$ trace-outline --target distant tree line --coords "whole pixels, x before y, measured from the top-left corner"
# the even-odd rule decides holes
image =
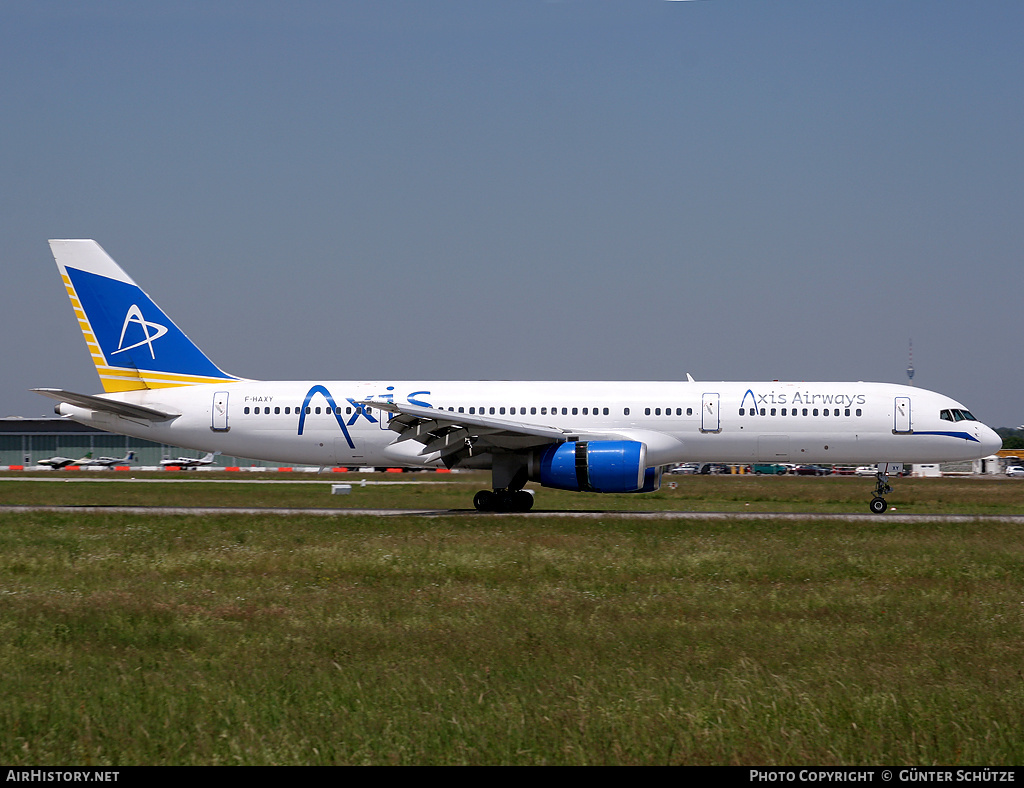
[[[1024,449],[1024,430],[1003,427],[994,429],[999,434],[1003,441],[1002,449]]]

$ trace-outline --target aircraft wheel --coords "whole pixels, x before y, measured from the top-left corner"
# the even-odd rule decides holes
[[[525,490],[519,490],[513,494],[514,496],[514,511],[527,512],[531,510],[534,502],[534,496]]]
[[[494,492],[487,490],[482,490],[475,494],[473,501],[476,511],[495,511],[498,507],[498,497]]]
[[[879,514],[884,513],[887,509],[887,504],[886,500],[880,497],[874,497],[870,503],[870,509],[872,513]]]

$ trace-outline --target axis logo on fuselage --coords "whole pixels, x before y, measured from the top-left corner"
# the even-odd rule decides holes
[[[111,355],[125,352],[148,344],[151,358],[155,360],[155,352],[153,346],[153,342],[166,334],[169,330],[166,326],[146,320],[137,304],[132,304],[127,311],[121,331],[117,350],[112,351]],[[128,346],[124,346],[125,336],[132,324],[138,325],[143,333],[143,339]],[[149,333],[152,328],[154,333]]]
[[[309,404],[313,397],[318,394],[322,395],[326,400],[330,409],[329,412],[333,414],[350,448],[354,449],[355,447],[344,420],[336,403],[331,393],[325,386],[318,384],[311,387],[305,397],[300,412],[297,434],[301,436],[303,433],[305,420]]]

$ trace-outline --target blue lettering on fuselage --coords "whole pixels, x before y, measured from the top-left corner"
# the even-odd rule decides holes
[[[791,393],[772,391],[756,394],[749,388],[741,399],[740,407],[744,409],[748,396],[751,400],[751,413],[757,415],[759,406],[796,405],[836,405],[849,408],[855,405],[866,405],[866,395],[862,394],[831,393],[827,394],[795,391]]]
[[[307,407],[314,395],[319,394],[324,396],[330,407],[330,412],[335,418],[344,435],[349,447],[354,449],[355,445],[350,436],[346,425],[339,412],[339,410],[333,397],[327,388],[318,384],[310,388],[305,397],[300,412],[297,434],[302,436]]]
[[[320,383],[311,387],[304,399],[302,406],[299,411],[298,436],[303,434],[306,412],[310,402],[317,393],[323,395],[330,407],[330,411],[334,416],[348,443],[350,448],[356,448],[347,427],[354,425],[361,417],[373,424],[378,424],[378,420],[353,398],[346,398],[352,407],[353,414],[346,423],[342,416],[334,398],[329,390]],[[430,408],[432,404],[416,398],[422,395],[429,395],[431,391],[417,391],[409,393],[406,398],[409,403],[416,406]],[[388,393],[374,396],[384,400],[393,401],[394,395],[390,393],[395,387],[387,386]]]
[[[371,423],[377,424],[378,422],[371,414],[367,413],[365,408],[357,403],[355,399],[351,398],[347,398],[347,401],[350,402],[353,408],[353,414],[350,420],[348,421],[348,425],[351,426],[361,417],[366,418]]]
[[[416,391],[407,395],[407,400],[411,405],[428,408],[432,407],[431,403],[413,398],[422,395],[429,395],[431,391]]]

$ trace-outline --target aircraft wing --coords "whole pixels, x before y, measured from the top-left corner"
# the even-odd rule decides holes
[[[449,467],[453,467],[462,459],[494,449],[514,450],[578,439],[592,439],[599,436],[560,428],[482,415],[469,414],[384,401],[366,400],[356,404],[394,414],[387,427],[400,435],[398,442],[413,440],[423,444],[420,456],[440,453],[439,459]]]
[[[150,421],[167,421],[181,415],[180,413],[169,412],[109,399],[98,396],[80,394],[59,389],[49,388],[33,388],[32,391],[55,400],[91,410],[107,412],[119,416]]]

